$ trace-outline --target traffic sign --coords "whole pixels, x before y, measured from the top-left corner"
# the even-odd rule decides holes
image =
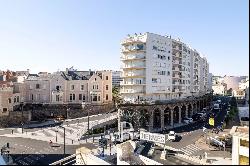
[[[209,118],[209,124],[212,126],[214,126],[214,118]]]

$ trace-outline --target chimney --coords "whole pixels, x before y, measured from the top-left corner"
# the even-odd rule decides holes
[[[89,69],[89,75],[91,75],[91,69]]]
[[[66,74],[68,74],[69,69],[67,67],[66,70]]]

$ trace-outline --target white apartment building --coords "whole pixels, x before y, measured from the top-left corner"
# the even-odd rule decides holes
[[[121,84],[121,93],[125,100],[130,102],[160,100],[167,100],[187,97],[192,95],[199,96],[203,95],[209,92],[208,85],[208,77],[209,67],[206,58],[201,57],[200,53],[179,40],[173,39],[168,36],[163,36],[147,32],[143,34],[136,34],[132,36],[128,35],[126,39],[122,41],[122,54],[121,58],[122,66],[121,65],[123,82]]]
[[[232,165],[249,165],[249,127],[245,126],[243,127],[237,126],[233,126],[230,132],[230,133],[233,137],[232,144]]]
[[[112,102],[112,84],[111,71],[78,71],[71,69],[66,69],[66,71],[57,72],[52,74],[32,75],[30,74],[24,83],[26,88],[25,102],[30,103],[44,103],[53,104],[80,103],[84,102],[100,104]]]
[[[121,75],[121,71],[112,71],[112,86],[115,87],[120,87],[120,84],[122,81]]]

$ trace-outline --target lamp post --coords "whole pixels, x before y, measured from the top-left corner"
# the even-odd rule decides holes
[[[59,127],[64,129],[64,154],[65,156],[65,127],[61,126],[59,126]]]
[[[22,127],[22,135],[23,133],[23,107],[24,103],[22,102],[20,103],[22,115],[22,121],[21,119],[22,123],[21,121]]]
[[[93,110],[91,108],[89,109],[87,109],[87,114],[88,112],[87,116],[88,114],[87,119],[87,132],[89,137],[89,110]],[[82,109],[84,109],[87,104],[83,102],[82,103]]]

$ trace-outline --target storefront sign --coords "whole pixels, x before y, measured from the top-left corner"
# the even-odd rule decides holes
[[[143,140],[149,141],[157,143],[165,144],[166,142],[166,135],[162,134],[153,133],[147,132],[142,132],[141,130],[140,135],[140,139]]]

